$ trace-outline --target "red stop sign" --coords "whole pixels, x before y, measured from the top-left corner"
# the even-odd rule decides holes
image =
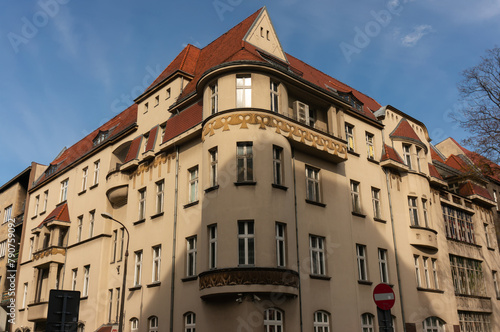
[[[383,283],[379,283],[374,289],[373,293],[373,297],[374,301],[377,306],[378,307],[383,310],[390,310],[393,306],[395,302],[395,295],[392,289],[389,285]]]

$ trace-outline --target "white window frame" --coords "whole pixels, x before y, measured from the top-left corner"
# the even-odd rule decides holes
[[[83,216],[78,216],[77,219],[77,242],[81,242],[82,238],[83,224]]]
[[[484,223],[483,226],[484,226],[484,230],[486,243],[487,248],[491,248],[491,245],[489,233],[489,225],[486,223]]]
[[[238,221],[238,266],[253,266],[255,263],[255,225],[253,220],[247,220],[243,221]]]
[[[236,107],[239,108],[252,107],[252,79],[250,74],[245,74],[243,75],[236,75]]]
[[[360,183],[356,181],[352,180],[350,182],[351,198],[351,202],[352,212],[359,213],[361,213],[361,209],[360,188]]]
[[[403,160],[405,165],[411,170],[414,168],[412,168],[411,153],[411,145],[407,144],[403,144],[402,146],[403,150]]]
[[[116,288],[115,290],[116,296],[116,305],[115,322],[119,322],[120,303],[120,288]]]
[[[366,252],[366,245],[358,244],[356,244],[356,254],[357,258],[358,274],[358,280],[363,281],[368,281],[367,257]]]
[[[354,126],[350,124],[346,123],[345,124],[345,129],[347,145],[347,150],[353,152],[355,151],[355,147],[354,130]]]
[[[306,198],[310,201],[317,202],[321,202],[320,187],[320,170],[316,168],[305,165],[306,179]]]
[[[31,237],[30,240],[30,244],[28,258],[30,260],[32,259],[34,250],[34,237]]]
[[[423,328],[423,332],[444,332],[444,325],[440,319],[436,317],[428,317],[422,322]]]
[[[195,332],[196,330],[196,317],[195,313],[191,312],[189,312],[184,315],[184,332]]]
[[[156,182],[156,214],[158,214],[163,213],[164,197],[165,181],[163,180]]]
[[[112,322],[112,318],[113,300],[113,289],[108,289],[108,323],[110,323]]]
[[[374,324],[374,315],[373,315],[369,313],[365,313],[361,315],[361,322],[362,332],[373,332],[375,331]]]
[[[421,165],[421,158],[420,153],[421,155],[422,148],[416,147],[416,156],[417,166],[418,172],[422,172]]]
[[[68,182],[70,180],[66,179],[62,181],[61,182],[60,200],[60,202],[63,202],[67,200]]]
[[[210,187],[214,187],[217,186],[218,182],[218,149],[219,148],[215,147],[209,150],[210,166]]]
[[[188,193],[189,197],[189,203],[192,203],[198,201],[198,178],[199,180],[198,173],[198,166],[194,166],[196,167],[193,167],[188,170],[189,174],[189,189]]]
[[[76,268],[74,269],[72,269],[72,279],[71,288],[74,292],[77,288],[77,283],[78,269]]]
[[[408,199],[409,212],[410,220],[412,226],[420,226],[418,208],[418,201],[416,197],[409,196]]]
[[[253,142],[237,142],[237,182],[241,183],[244,182],[252,182],[254,179],[254,175],[253,146]]]
[[[139,220],[142,220],[146,218],[146,204],[147,192],[146,188],[143,188],[139,190]]]
[[[95,211],[90,211],[89,214],[89,238],[93,237],[95,221]]]
[[[324,311],[319,310],[314,313],[314,323],[313,321],[314,332],[330,332],[330,314]]]
[[[23,294],[22,304],[21,308],[26,308],[27,299],[28,291],[28,283],[26,283],[28,282],[24,283]]]
[[[186,252],[186,275],[187,277],[191,277],[196,276],[197,250],[197,236],[192,236],[188,238],[186,238],[186,243],[187,247]]]
[[[131,332],[135,332],[138,331],[139,321],[136,317],[130,319],[130,324]]]
[[[99,181],[100,164],[100,160],[98,160],[94,162],[94,171],[93,182],[93,186],[94,186],[98,185]]]
[[[428,228],[430,227],[430,223],[428,211],[427,204],[427,199],[422,198],[422,205],[424,221],[425,224],[424,224],[426,228]]]
[[[44,198],[43,211],[42,209],[41,213],[46,212],[47,207],[48,203],[48,195],[49,191],[47,189],[44,193]]]
[[[152,281],[153,283],[158,282],[160,282],[161,272],[161,245],[157,245],[157,246],[152,247],[153,256],[152,269]]]
[[[279,100],[280,102],[279,93],[279,85],[281,84],[276,81],[272,80],[270,80],[270,100],[271,98],[270,106],[270,110],[273,112],[279,113]]]
[[[210,85],[210,97],[211,113],[212,115],[217,113],[218,111],[218,84],[216,81],[214,84]]]
[[[417,287],[421,287],[421,281],[420,268],[419,264],[420,258],[418,255],[414,255],[414,263],[416,278]]]
[[[381,283],[385,283],[387,284],[389,283],[388,262],[388,251],[385,249],[379,248],[378,251],[378,259],[379,263],[380,279]]]
[[[430,288],[432,288],[431,285],[430,281],[429,266],[428,262],[429,258],[424,256],[423,257],[423,267],[424,273],[425,287],[429,289]]]
[[[493,282],[495,293],[497,299],[500,298],[500,290],[498,282],[497,271],[492,271],[492,276]]]
[[[7,242],[7,240],[5,240],[0,242],[0,258],[2,258],[6,256]]]
[[[208,226],[209,248],[209,269],[213,269],[217,268],[217,239],[218,235],[217,231],[217,224],[213,224]]]
[[[34,211],[34,216],[37,216],[38,214],[39,205],[40,197],[38,194],[35,198]]]
[[[86,190],[87,188],[88,171],[88,167],[84,167],[82,171],[82,186],[81,190],[82,192]]]
[[[135,260],[134,279],[134,286],[139,286],[141,285],[142,271],[143,251],[141,250],[134,252],[135,256]]]
[[[365,134],[367,150],[367,158],[373,160],[375,159],[374,140],[374,135],[370,133],[366,132]]]
[[[159,328],[159,320],[157,316],[151,316],[148,320],[148,332],[158,332]]]
[[[116,261],[117,248],[118,242],[118,229],[114,229],[116,230],[113,230],[113,238],[112,259],[111,261],[112,263]]]
[[[432,275],[433,273],[434,287],[435,289],[439,289],[439,281],[438,274],[437,259],[433,258],[431,260]]]
[[[280,146],[273,145],[273,183],[277,185],[283,185],[283,148],[279,147]]]
[[[325,252],[325,238],[319,236],[311,235],[309,236],[310,242],[310,249],[311,271],[311,275],[326,275]]]
[[[372,204],[373,208],[374,218],[381,219],[381,210],[380,193],[380,189],[373,187],[371,188],[372,198]]]
[[[277,267],[286,267],[286,224],[276,222],[276,228],[275,226],[276,234],[276,261]]]
[[[89,296],[88,295],[89,290],[90,272],[90,265],[86,265],[85,267],[84,265],[84,279],[82,296],[85,297]]]
[[[265,310],[264,315],[264,324],[265,332],[268,332],[283,331],[283,315],[284,317],[283,311],[280,310],[276,308],[269,308]]]

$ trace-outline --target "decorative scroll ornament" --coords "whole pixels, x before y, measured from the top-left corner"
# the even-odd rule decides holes
[[[33,261],[52,255],[60,254],[64,256],[66,252],[66,249],[60,248],[50,248],[41,252],[33,254]]]
[[[199,286],[201,290],[208,288],[235,285],[267,285],[284,286],[298,288],[299,278],[297,272],[291,270],[271,269],[222,269],[220,270],[215,270],[203,273],[199,275]]]

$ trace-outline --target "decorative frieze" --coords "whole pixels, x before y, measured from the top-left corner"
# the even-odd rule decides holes
[[[296,271],[271,268],[232,268],[226,269],[213,270],[201,273],[199,276],[199,286],[200,290],[215,287],[238,285],[269,285],[284,286],[298,288],[299,282],[299,276]]]

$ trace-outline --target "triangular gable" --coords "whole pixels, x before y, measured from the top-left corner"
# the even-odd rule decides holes
[[[394,130],[390,135],[390,137],[396,137],[407,138],[422,143],[422,142],[407,120],[404,117],[399,123]]]
[[[68,205],[69,204],[65,203],[63,204],[58,206],[41,222],[37,228],[41,228],[43,225],[48,223],[54,221],[70,222]]]
[[[283,61],[288,63],[287,59],[272,23],[266,8],[265,6],[261,11],[259,15],[251,27],[246,34],[243,40],[268,53],[278,58]]]

